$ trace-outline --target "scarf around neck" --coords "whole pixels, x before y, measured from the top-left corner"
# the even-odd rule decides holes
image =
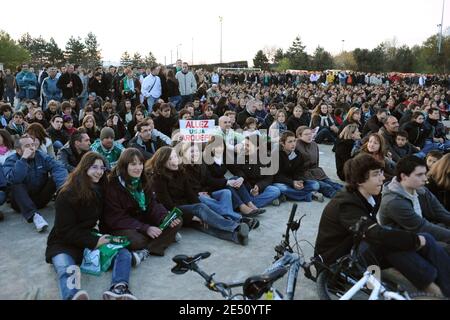
[[[148,202],[146,198],[144,190],[142,188],[141,179],[139,178],[132,178],[130,184],[126,184],[126,188],[133,198],[138,204],[141,211],[146,212],[148,206]]]

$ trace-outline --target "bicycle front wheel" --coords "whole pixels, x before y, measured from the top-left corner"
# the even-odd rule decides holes
[[[317,286],[317,292],[320,300],[339,300],[357,281],[341,273],[337,274],[334,273],[329,270],[325,269],[318,276],[316,284]],[[367,300],[370,294],[368,292],[360,291],[351,300]]]

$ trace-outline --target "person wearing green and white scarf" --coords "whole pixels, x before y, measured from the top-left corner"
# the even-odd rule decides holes
[[[124,185],[128,192],[132,195],[133,199],[137,202],[142,212],[146,212],[147,211],[148,203],[145,193],[142,187],[141,179],[139,178],[131,178],[131,182],[129,184],[125,184],[125,183],[121,177],[119,177],[120,181]]]

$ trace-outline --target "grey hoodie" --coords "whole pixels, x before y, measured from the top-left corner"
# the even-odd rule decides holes
[[[413,195],[408,194],[394,176],[392,181],[384,185],[380,207],[377,216],[378,222],[382,225],[386,225],[395,227],[399,227],[406,230],[418,233],[428,233],[435,237],[435,239],[446,243],[450,243],[450,229],[441,226],[430,222],[427,218],[432,218],[438,222],[442,222],[448,225],[450,217],[450,213],[443,208],[436,199],[431,196],[425,187],[417,190],[418,196],[415,200]],[[419,215],[419,210],[414,208],[414,202],[417,205],[417,200],[421,209]]]

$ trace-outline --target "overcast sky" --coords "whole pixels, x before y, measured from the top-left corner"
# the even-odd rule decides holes
[[[160,63],[169,63],[176,60],[178,43],[180,57],[190,63],[192,59],[192,37],[194,63],[214,63],[220,60],[220,27],[219,16],[223,16],[223,61],[248,60],[251,64],[256,51],[265,47],[280,47],[286,50],[298,34],[311,54],[319,44],[334,55],[343,49],[350,50],[359,47],[371,49],[381,42],[396,37],[398,45],[409,45],[420,44],[429,36],[438,32],[437,25],[441,23],[442,0],[312,0],[308,1],[296,0],[221,0],[167,0],[159,1],[151,0],[117,1],[79,0],[68,2],[51,0],[27,1],[2,1],[2,15],[0,27],[17,40],[26,31],[34,37],[41,35],[47,40],[52,36],[63,50],[68,39],[72,35],[84,38],[90,30],[96,35],[105,61],[119,61],[123,51],[138,52],[144,55],[151,50]],[[445,2],[444,26],[450,26],[450,0]]]

